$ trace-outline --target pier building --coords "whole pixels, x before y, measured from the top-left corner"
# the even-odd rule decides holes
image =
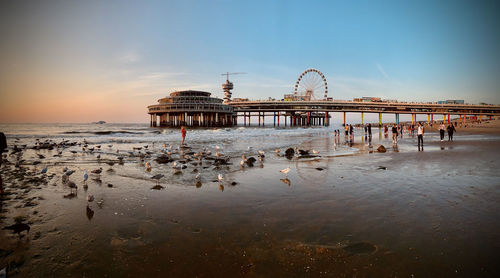
[[[208,127],[227,126],[231,126],[236,123],[236,115],[232,106],[224,104],[222,99],[211,97],[211,93],[202,91],[187,90],[185,91],[177,91],[173,92],[167,97],[159,99],[157,104],[148,106],[148,114],[150,114],[150,126],[154,127],[159,126],[163,127],[192,126]]]

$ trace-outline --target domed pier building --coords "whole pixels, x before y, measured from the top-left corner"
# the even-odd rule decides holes
[[[159,99],[157,104],[148,106],[148,113],[151,117],[150,126],[154,127],[158,126],[165,127],[189,126],[200,127],[231,126],[236,124],[236,116],[232,106],[224,104],[222,99],[210,97],[211,93],[202,91],[186,90],[188,91],[179,91],[173,92],[167,97]]]

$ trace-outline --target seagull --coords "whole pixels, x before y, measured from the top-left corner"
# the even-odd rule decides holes
[[[245,160],[241,160],[240,163],[241,167],[244,168],[245,166],[244,167],[245,163]]]
[[[84,171],[84,176],[83,174],[84,180],[85,185],[88,179],[88,173],[85,169]]]
[[[197,182],[198,181],[200,180],[200,175],[202,174],[198,173],[195,178]]]
[[[156,175],[151,177],[151,179],[153,179],[157,180],[157,184],[159,184],[159,180],[165,175],[159,174]]]
[[[47,173],[48,168],[47,167],[47,166],[41,170],[41,174],[43,174]]]
[[[98,168],[100,169],[95,169],[91,171],[91,173],[98,174],[100,174],[102,172],[102,168]]]
[[[66,176],[68,176],[72,175],[75,171],[73,170],[67,170],[65,173]]]
[[[87,202],[90,203],[88,202],[93,202],[94,200],[94,196],[92,195],[88,195],[86,198]]]
[[[71,181],[68,181],[68,185],[70,188],[72,193],[73,188],[74,189],[78,190],[77,189],[77,187],[75,183]]]
[[[222,174],[218,174],[218,181],[221,182],[222,182],[224,178]]]
[[[259,156],[264,156],[265,152],[261,150],[258,151]]]
[[[286,174],[284,175],[288,176],[288,172],[289,173],[291,169],[289,167],[281,170],[280,171],[280,172]]]

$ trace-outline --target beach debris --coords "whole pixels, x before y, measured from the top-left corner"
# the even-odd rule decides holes
[[[158,184],[158,185],[153,186],[151,189],[154,190],[161,190],[165,188],[165,187],[162,186]]]
[[[385,153],[386,152],[386,148],[382,145],[380,145],[377,149],[377,151],[381,153]]]
[[[288,177],[288,173],[289,173],[291,169],[289,167],[281,170],[279,171],[287,176],[285,177]]]
[[[218,176],[218,181],[221,182],[225,179],[224,178],[223,174],[219,173]]]
[[[312,152],[314,154],[319,154],[319,151],[313,149]]]
[[[378,168],[376,169],[381,170],[387,170],[387,167],[383,166],[378,166]]]
[[[27,231],[27,235],[28,233],[29,235],[30,227],[28,224],[22,223],[15,223],[15,224],[8,226],[7,226],[2,229],[7,230],[12,230],[13,233],[17,233],[21,239],[21,234],[23,231]]]
[[[108,183],[107,186],[108,188],[112,188],[113,186],[113,184]]]
[[[175,160],[171,159],[168,155],[162,155],[160,156],[155,159],[156,163],[161,164],[165,164],[173,161]]]
[[[323,171],[325,169],[321,167],[316,167],[315,169],[319,171]]]
[[[281,150],[278,148],[279,149],[275,149],[274,151],[276,154],[280,153]]]
[[[47,167],[47,166],[43,168],[40,173],[43,174],[47,173],[48,168]]]
[[[296,151],[292,148],[288,148],[285,152],[285,156],[289,159],[290,159],[294,156],[295,152]]]
[[[358,242],[356,243],[352,243],[342,249],[351,255],[364,254],[371,254],[375,253],[378,249],[379,248],[375,245],[367,242]]]
[[[151,172],[151,164],[148,162],[145,163],[146,170],[147,172]]]

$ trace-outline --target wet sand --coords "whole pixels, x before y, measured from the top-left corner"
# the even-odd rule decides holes
[[[387,149],[386,153],[370,152],[367,138],[357,135],[353,145],[359,152],[351,151],[341,143],[335,147],[333,137],[321,136],[308,139],[299,148],[319,151],[320,157],[288,160],[268,150],[263,163],[241,169],[239,155],[232,154],[230,164],[215,170],[211,161],[204,161],[209,168],[197,167],[201,172],[201,188],[195,185],[193,166],[189,165],[181,175],[173,175],[171,164],[158,164],[146,156],[145,161],[152,161],[152,172],[146,172],[140,157],[126,157],[124,165],[107,166],[106,160],[116,160],[116,156],[109,151],[99,162],[92,153],[68,154],[50,165],[48,175],[55,174],[52,178],[37,174],[43,167],[32,165],[36,154],[53,155],[54,151],[26,151],[22,158],[26,160],[21,172],[15,172],[15,165],[2,166],[1,172],[7,193],[2,198],[1,227],[14,223],[15,216],[24,216],[31,227],[29,235],[22,238],[5,230],[0,230],[0,269],[10,264],[10,273],[20,277],[72,276],[99,277],[173,276],[178,277],[232,277],[237,276],[260,277],[324,277],[496,277],[500,271],[495,259],[499,249],[500,175],[500,137],[457,133],[455,142],[439,142],[437,133],[426,134],[424,152],[417,152],[416,138],[404,135],[396,149],[382,133],[374,132],[372,143],[374,150],[382,143]],[[69,167],[76,171],[70,178],[78,185],[77,196],[68,199],[70,189],[61,182],[62,167]],[[96,175],[90,174],[88,191],[83,190],[83,169],[91,170],[99,167],[104,168],[98,183]],[[166,176],[160,180],[163,190],[151,190],[156,182],[149,177],[161,173]],[[91,212],[86,209],[86,197],[92,193],[96,200],[90,204]],[[19,180],[20,174],[29,175],[43,179]],[[292,168],[287,179],[279,170],[287,167]],[[224,180],[221,184],[216,179],[219,172],[224,172]],[[256,150],[244,151],[256,157]],[[197,151],[201,146],[191,146]]]

